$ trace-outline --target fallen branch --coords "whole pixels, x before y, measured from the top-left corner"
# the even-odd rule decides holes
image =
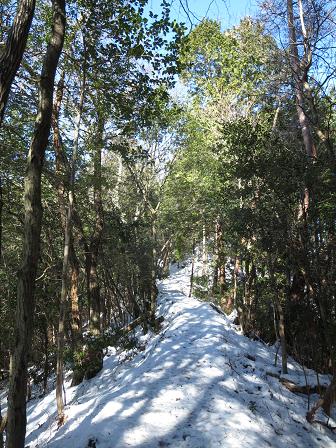
[[[216,312],[225,316],[226,316],[225,312],[219,307],[212,302],[209,303],[209,304]]]
[[[279,380],[279,382],[291,392],[294,393],[309,395],[314,394],[320,394],[320,395],[325,392],[326,392],[327,388],[326,386],[320,385],[315,385],[313,386],[308,384],[303,386],[295,384],[294,382],[290,381],[287,379],[280,376],[281,375],[273,372],[267,371],[266,370],[266,375],[269,376],[273,377]]]
[[[279,378],[279,381],[290,391],[294,393],[298,393],[307,395],[314,394],[321,394],[325,392],[327,388],[328,387],[319,385],[312,386],[308,384],[303,386],[298,385],[284,378]]]
[[[130,332],[143,322],[143,318],[144,317],[140,316],[133,321],[127,325],[121,328],[120,331],[123,335],[125,335]]]
[[[269,376],[276,378],[279,380],[280,380],[280,375],[276,373],[268,371],[266,371],[266,375]]]

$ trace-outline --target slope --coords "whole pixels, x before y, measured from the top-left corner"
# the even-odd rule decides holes
[[[217,313],[209,304],[187,297],[190,266],[173,270],[171,276],[159,283],[159,313],[165,317],[162,330],[158,335],[140,336],[143,351],[118,353],[112,349],[104,361],[104,367],[99,376],[76,387],[70,388],[70,381],[65,384],[68,404],[66,408],[67,423],[57,431],[54,391],[41,400],[34,400],[29,403],[27,445],[31,448],[118,448],[135,447],[139,448],[170,447],[198,448],[217,447],[322,447],[326,448],[335,446],[336,434],[321,425],[309,425],[305,420],[307,397],[292,394],[275,378],[265,372],[278,372],[273,366],[274,358],[273,348],[251,340],[241,335],[229,318]],[[290,359],[288,377],[298,383],[303,381],[302,368]],[[310,385],[316,381],[314,372],[306,371]],[[321,377],[320,381],[328,382],[328,377]]]

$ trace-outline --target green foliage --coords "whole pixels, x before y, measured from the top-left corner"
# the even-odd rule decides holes
[[[207,279],[195,278],[194,294],[203,300],[210,299],[229,312],[233,304],[238,310],[245,332],[273,343],[276,338],[274,326],[280,317],[273,310],[276,298],[284,310],[289,349],[309,365],[325,369],[329,358],[333,357],[336,322],[334,311],[335,295],[332,252],[335,228],[335,158],[333,144],[335,129],[335,113],[330,108],[334,92],[313,91],[313,105],[306,99],[308,108],[320,124],[324,123],[329,139],[319,140],[321,130],[312,122],[312,127],[318,151],[318,161],[307,160],[297,122],[297,112],[288,80],[291,76],[285,54],[257,20],[245,19],[235,28],[222,32],[219,23],[204,19],[189,35],[180,57],[184,66],[183,77],[191,94],[180,129],[180,144],[175,163],[166,181],[160,217],[160,224],[172,234],[176,259],[182,259],[184,254],[190,254],[194,241],[199,242],[205,228],[208,239],[218,246],[214,258],[214,267],[217,272],[227,259],[230,264],[229,284],[223,288],[215,284],[210,293],[201,286]],[[302,202],[305,189],[310,191],[308,216],[302,218]],[[318,360],[312,353],[311,344],[303,340],[310,332],[321,355]],[[237,273],[233,264],[238,258],[239,264]]]

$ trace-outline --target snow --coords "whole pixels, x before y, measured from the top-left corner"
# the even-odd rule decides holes
[[[275,349],[244,337],[229,318],[216,312],[209,304],[188,297],[190,264],[179,270],[173,265],[170,277],[158,283],[159,297],[158,314],[165,318],[161,332],[139,337],[145,350],[119,353],[114,349],[110,349],[109,354],[104,360],[104,367],[98,376],[70,389],[70,377],[65,385],[67,398],[66,414],[67,420],[64,426],[57,430],[55,395],[54,391],[40,400],[32,400],[28,405],[28,421],[26,445],[32,448],[84,448],[88,447],[105,448],[124,448],[128,447],[149,448],[159,447],[184,448],[247,447],[251,448],[274,447],[335,447],[336,433],[319,424],[310,425],[305,419],[307,408],[307,397],[292,394],[275,378],[266,374],[268,372],[281,373],[273,366]],[[299,384],[305,384],[302,368],[290,358],[288,378]],[[309,384],[316,384],[316,374],[306,368]],[[330,378],[320,375],[320,384],[327,384]],[[317,397],[310,397],[311,403]],[[334,427],[336,422],[329,421]]]

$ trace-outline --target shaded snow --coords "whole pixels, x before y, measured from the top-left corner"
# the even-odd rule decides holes
[[[110,356],[105,358],[103,370],[97,377],[71,389],[69,380],[66,385],[67,405],[66,409],[67,423],[57,431],[55,397],[53,392],[40,401],[34,400],[29,403],[27,441],[30,448],[84,448],[88,447],[107,448],[119,448],[134,447],[143,448],[166,447],[176,448],[239,447],[259,448],[266,447],[335,447],[336,434],[319,424],[309,425],[304,418],[307,408],[307,397],[294,395],[282,386],[277,379],[266,375],[266,371],[280,372],[273,367],[274,349],[242,336],[228,318],[219,314],[207,304],[187,296],[189,289],[189,266],[180,270],[173,269],[171,276],[159,283],[159,314],[165,317],[161,334],[142,337],[147,348],[130,359],[128,353],[118,354],[113,349]],[[304,381],[302,370],[295,362],[290,361],[288,377],[298,383]],[[307,371],[311,385],[317,381],[314,372]],[[328,378],[320,377],[321,383],[327,382]],[[250,360],[246,355],[255,357],[255,361]]]

